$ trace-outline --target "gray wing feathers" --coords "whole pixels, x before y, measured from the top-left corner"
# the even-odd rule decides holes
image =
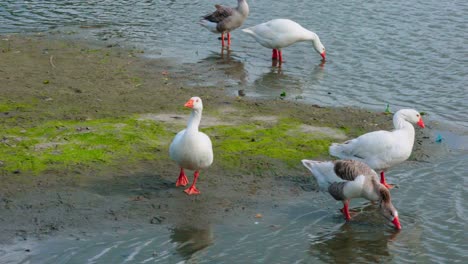
[[[335,161],[335,163],[334,170],[337,176],[344,180],[351,181],[353,181],[360,175],[370,176],[375,174],[375,171],[374,171],[368,166],[366,164],[359,161],[353,160],[337,160],[339,161]]]
[[[345,200],[346,198],[344,195],[343,191],[344,187],[347,183],[348,182],[337,182],[333,183],[329,186],[328,191],[332,196],[334,199],[339,200]]]
[[[214,12],[203,17],[205,19],[211,22],[218,23],[222,21],[233,14],[234,13],[234,9],[229,7],[225,7],[220,5],[215,5],[215,6],[217,10]]]

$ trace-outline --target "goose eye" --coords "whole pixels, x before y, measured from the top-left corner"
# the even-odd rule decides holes
[[[198,98],[196,101],[197,102],[199,102]]]

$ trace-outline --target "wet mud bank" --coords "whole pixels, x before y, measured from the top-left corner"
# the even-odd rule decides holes
[[[327,148],[331,142],[340,142],[369,131],[392,128],[391,115],[352,108],[329,108],[284,100],[261,100],[254,98],[229,96],[223,86],[224,75],[213,81],[222,85],[209,87],[192,85],[204,75],[216,78],[211,67],[193,69],[194,65],[183,65],[169,60],[141,58],[143,51],[113,47],[97,47],[67,40],[52,39],[45,36],[0,35],[0,242],[4,243],[18,238],[41,237],[63,232],[77,235],[105,230],[116,231],[158,224],[179,224],[202,225],[255,216],[261,207],[273,210],[287,200],[310,193],[316,189],[300,162],[301,158],[318,159],[330,159]],[[213,166],[202,172],[198,185],[202,195],[189,197],[174,185],[179,169],[168,157],[168,147],[174,135],[185,126],[190,111],[182,106],[191,96],[199,96],[205,101],[201,130],[210,136],[213,142],[215,157]],[[425,160],[428,156],[423,150],[426,136],[419,130],[413,160]]]

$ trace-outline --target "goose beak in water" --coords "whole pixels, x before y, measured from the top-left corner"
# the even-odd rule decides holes
[[[399,230],[401,229],[401,225],[399,221],[398,216],[395,216],[392,222],[394,224],[395,228]]]
[[[326,52],[324,51],[320,54],[321,56],[323,61],[327,60],[326,59]]]

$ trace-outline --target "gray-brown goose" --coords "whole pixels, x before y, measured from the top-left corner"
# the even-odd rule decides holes
[[[303,165],[310,170],[315,177],[321,190],[329,193],[337,200],[343,201],[344,206],[341,210],[347,221],[351,219],[348,207],[350,199],[355,198],[364,198],[371,201],[378,201],[381,213],[387,219],[392,222],[396,229],[401,229],[401,225],[398,217],[398,213],[391,201],[391,196],[389,191],[384,185],[380,183],[376,172],[363,162],[352,160],[320,161],[306,160],[302,160]]]
[[[222,47],[225,46],[224,38],[224,34],[227,33],[227,37],[228,45],[229,46],[231,42],[230,32],[236,29],[241,26],[249,15],[249,7],[246,0],[238,0],[238,6],[235,8],[228,7],[219,5],[215,5],[216,11],[210,14],[206,15],[200,20],[200,24],[204,27],[211,31],[211,32],[221,34]]]

